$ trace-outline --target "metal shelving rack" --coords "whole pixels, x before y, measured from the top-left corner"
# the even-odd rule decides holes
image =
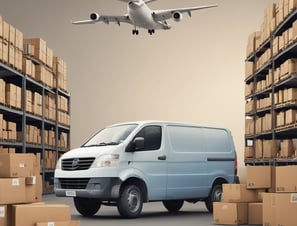
[[[62,154],[69,150],[70,140],[70,126],[66,126],[59,123],[58,116],[58,97],[61,96],[65,97],[68,101],[69,116],[70,114],[70,94],[58,88],[50,88],[21,73],[13,68],[0,62],[0,78],[4,80],[5,82],[14,84],[22,88],[22,109],[15,109],[0,103],[0,112],[6,120],[8,120],[17,123],[17,130],[22,132],[22,140],[18,141],[4,140],[0,140],[0,146],[15,148],[17,153],[40,153],[41,157],[41,173],[43,180],[43,185],[46,180],[50,180],[54,175],[54,170],[49,170],[45,168],[44,162],[45,150],[55,151],[57,159]],[[42,95],[42,115],[35,115],[26,111],[26,90],[37,92]],[[45,118],[45,95],[49,93],[55,95],[56,106],[56,121],[49,120]],[[29,124],[38,127],[41,131],[41,144],[32,144],[26,142],[26,125]],[[45,143],[45,132],[44,134],[45,129],[55,131],[55,146],[47,146]],[[67,140],[68,148],[62,150],[59,146],[59,136],[62,132],[67,134]],[[43,188],[43,193],[50,193],[53,191]]]
[[[246,62],[251,62],[255,63],[258,58],[267,50],[271,50],[271,59],[264,65],[250,76],[245,79],[245,84],[249,86],[252,82],[254,86],[252,94],[246,96],[244,101],[253,100],[253,111],[246,113],[246,117],[252,118],[254,121],[254,135],[245,135],[245,143],[247,147],[250,143],[254,148],[254,155],[255,155],[255,142],[257,139],[268,140],[277,140],[297,138],[297,123],[279,128],[276,124],[276,114],[282,110],[291,109],[297,109],[297,100],[293,103],[285,103],[281,105],[275,105],[274,94],[280,90],[287,88],[297,88],[297,73],[293,73],[284,79],[275,83],[274,75],[275,76],[274,70],[287,60],[293,58],[297,58],[297,41],[296,39],[284,49],[274,56],[273,55],[273,42],[274,38],[281,35],[285,31],[292,26],[292,25],[297,19],[297,10],[294,10],[272,33],[269,39],[262,43],[258,49],[246,58]],[[253,158],[245,159],[245,165],[288,165],[297,164],[297,158],[267,158],[257,159]],[[272,130],[256,134],[256,125],[255,121],[257,117],[263,116],[269,112],[272,116],[271,124]],[[266,76],[270,70],[272,70],[272,86],[260,92],[256,92],[256,82],[266,79]],[[271,106],[265,109],[257,110],[256,104],[257,100],[264,98],[270,95],[271,93]]]

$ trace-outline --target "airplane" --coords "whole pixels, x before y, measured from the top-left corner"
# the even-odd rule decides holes
[[[151,10],[147,4],[158,0],[117,0],[127,3],[127,7],[128,13],[125,15],[114,16],[110,15],[100,15],[96,12],[91,13],[89,20],[75,21],[71,24],[94,24],[98,22],[103,22],[107,24],[114,22],[120,26],[122,22],[123,23],[127,23],[135,26],[131,33],[138,36],[139,32],[138,28],[142,28],[147,29],[150,35],[154,34],[156,29],[160,29],[167,30],[171,29],[171,25],[168,24],[166,20],[168,19],[172,19],[177,22],[180,22],[183,18],[183,13],[187,13],[191,18],[191,12],[197,10],[205,9],[219,6],[217,5],[210,5],[194,7],[182,8],[173,9],[157,10]]]

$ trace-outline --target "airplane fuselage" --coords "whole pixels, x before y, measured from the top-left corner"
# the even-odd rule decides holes
[[[151,10],[143,1],[139,1],[135,2],[131,1],[128,5],[128,14],[130,18],[130,19],[135,26],[136,27],[140,27],[151,30],[158,29],[168,29],[171,27],[169,25],[154,20],[153,16],[153,12]]]

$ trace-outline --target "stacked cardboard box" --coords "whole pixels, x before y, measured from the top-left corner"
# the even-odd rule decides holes
[[[55,121],[56,119],[56,107],[57,109],[56,102],[56,95],[54,94],[49,93],[49,94],[45,96],[45,118],[50,120]]]
[[[22,70],[22,65],[23,45],[23,33],[12,25],[4,21],[2,17],[0,15],[0,61],[1,61],[20,71]]]
[[[65,205],[49,205],[41,203],[42,199],[41,192],[42,194],[42,179],[40,175],[40,155],[28,154],[10,154],[1,152],[0,157],[0,216],[0,226],[24,226],[47,225],[59,225],[78,226],[80,225],[79,221],[71,221],[70,207]]]
[[[273,134],[281,130],[285,130],[293,126],[297,125],[297,120],[295,106],[297,103],[297,90],[294,88],[289,88],[281,85],[286,80],[297,74],[297,59],[293,58],[287,59],[282,59],[279,65],[275,62],[273,58],[289,47],[297,42],[297,21],[286,20],[292,13],[296,13],[297,5],[297,0],[279,0],[277,3],[268,5],[264,13],[264,18],[259,31],[251,33],[248,38],[247,49],[247,56],[245,76],[246,80],[245,94],[246,98],[246,106],[245,111],[247,116],[245,134],[247,139],[253,139],[254,143],[245,148],[245,159],[274,159],[279,157],[283,158],[287,156],[295,157],[295,151],[280,151],[280,144],[281,140],[267,140],[266,134]],[[276,33],[276,31],[285,20],[287,24]],[[264,137],[261,141],[258,135]]]
[[[223,198],[222,202],[214,203],[214,224],[220,224],[237,225],[241,224],[274,226],[279,225],[294,226],[296,223],[295,214],[297,210],[296,194],[297,190],[297,166],[247,166],[247,173],[246,184],[229,184],[223,185]]]
[[[6,83],[5,90],[5,99],[6,99],[5,103],[10,107],[17,108],[17,109],[21,109],[22,107],[22,88],[15,85],[11,83]]]
[[[65,61],[59,57],[54,57],[53,61],[54,69],[53,67],[55,79],[56,85],[56,87],[62,90],[67,91],[67,65]]]

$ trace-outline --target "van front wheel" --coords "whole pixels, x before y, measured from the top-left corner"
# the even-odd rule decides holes
[[[127,185],[122,189],[120,197],[117,204],[118,210],[121,216],[127,218],[135,218],[139,216],[142,210],[143,204],[143,199],[141,190],[137,186],[133,185]]]
[[[209,212],[212,213],[213,211],[213,202],[219,202],[221,201],[222,193],[222,186],[221,184],[217,184],[213,186],[208,198],[205,200],[205,204]]]
[[[166,209],[170,212],[175,212],[179,211],[182,207],[184,203],[184,200],[166,200],[168,201],[163,201],[163,204]]]
[[[76,208],[77,211],[82,215],[87,217],[92,216],[97,213],[101,206],[101,201],[96,199],[87,198],[83,198],[75,197],[74,200],[74,204]]]

